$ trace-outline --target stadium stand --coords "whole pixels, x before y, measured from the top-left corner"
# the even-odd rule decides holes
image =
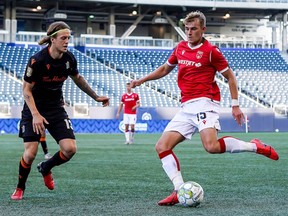
[[[282,74],[283,79],[286,80],[285,77],[288,65],[282,57],[278,49],[223,49],[223,52],[236,74],[239,84],[239,90],[243,93],[240,97],[240,102],[242,106],[252,108],[265,106],[270,107],[278,103],[286,103],[287,101],[285,93],[278,93],[269,91],[267,87],[265,92],[264,85],[269,86],[277,86],[273,80],[275,76]],[[140,77],[152,71],[163,63],[172,51],[146,50],[136,50],[98,49],[92,48],[87,50],[87,54],[101,62],[111,65],[121,72],[129,77]],[[177,68],[171,74],[160,80],[154,81],[153,84],[161,92],[169,93],[173,95],[179,95],[180,93],[175,81],[177,78]],[[230,107],[230,93],[224,80],[224,82],[218,82],[222,93],[222,107]],[[257,72],[262,73],[261,77],[265,77],[265,82],[261,81],[259,82],[255,81],[251,84],[251,80],[256,80],[259,75]],[[285,89],[284,85],[281,89]]]
[[[125,83],[132,79],[140,77],[152,71],[159,66],[164,63],[172,50],[129,49],[87,48],[84,53],[72,47],[70,49],[77,59],[80,72],[91,85],[99,94],[108,95],[111,99],[111,106],[116,106],[119,104],[120,96],[125,90]],[[288,65],[277,49],[226,49],[222,48],[223,52],[237,76],[240,94],[239,100],[242,107],[252,108],[257,107],[273,107],[274,105],[287,103],[287,85],[285,85],[288,79]],[[0,102],[8,102],[12,105],[19,105],[23,103],[21,81],[26,64],[30,56],[41,48],[39,46],[25,48],[20,46],[12,46],[5,43],[0,43],[0,68],[2,69],[1,76],[1,93]],[[150,82],[136,89],[140,95],[142,106],[147,107],[153,106],[162,107],[179,107],[180,92],[175,81],[177,78],[177,68],[167,76],[162,79]],[[72,81],[69,79],[64,85],[64,95],[67,105],[71,105],[81,103],[88,104],[88,106],[101,106],[78,89]],[[230,93],[227,84],[219,74],[217,80],[222,93],[222,100],[221,105],[224,107],[230,107]]]

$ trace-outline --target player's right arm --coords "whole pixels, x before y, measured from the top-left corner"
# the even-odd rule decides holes
[[[118,119],[122,110],[123,106],[123,104],[121,101],[116,114],[116,119]]]
[[[25,81],[23,83],[23,96],[26,103],[29,108],[33,118],[32,124],[33,126],[33,131],[37,133],[38,134],[43,133],[45,129],[44,123],[49,124],[45,118],[40,114],[36,106],[34,98],[32,93],[32,89],[34,85],[34,82],[30,83]]]
[[[171,72],[174,68],[176,66],[170,66],[166,63],[165,63],[152,72],[144,77],[143,77],[138,80],[132,80],[130,85],[131,85],[132,88],[139,86],[145,82],[152,80],[156,80],[161,78],[165,76]]]

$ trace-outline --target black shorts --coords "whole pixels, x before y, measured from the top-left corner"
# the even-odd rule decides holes
[[[45,117],[49,124],[45,124],[45,126],[49,132],[51,136],[55,139],[58,144],[60,140],[68,138],[73,139],[75,139],[75,137],[72,125],[70,120],[64,108],[60,109],[58,109],[55,113],[55,110],[49,112],[49,114],[45,115],[45,112],[40,112],[43,117]],[[25,142],[39,142],[41,135],[36,133],[33,131],[32,118],[23,118],[23,116],[27,116],[22,114],[22,118],[20,122],[19,135],[19,137],[23,138],[24,143]]]

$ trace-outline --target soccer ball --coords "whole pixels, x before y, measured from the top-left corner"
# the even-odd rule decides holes
[[[204,191],[202,187],[197,183],[192,181],[188,181],[188,182],[183,183],[180,187],[177,193],[177,197],[179,201],[179,203],[183,205],[184,206],[195,207],[197,206],[203,201],[204,197]]]

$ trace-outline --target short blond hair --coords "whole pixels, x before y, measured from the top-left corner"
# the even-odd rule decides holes
[[[188,13],[183,22],[184,24],[185,25],[190,22],[194,21],[194,19],[199,19],[201,27],[206,27],[206,18],[204,14],[202,12],[198,11],[192,11],[194,12],[190,12],[189,15]]]

